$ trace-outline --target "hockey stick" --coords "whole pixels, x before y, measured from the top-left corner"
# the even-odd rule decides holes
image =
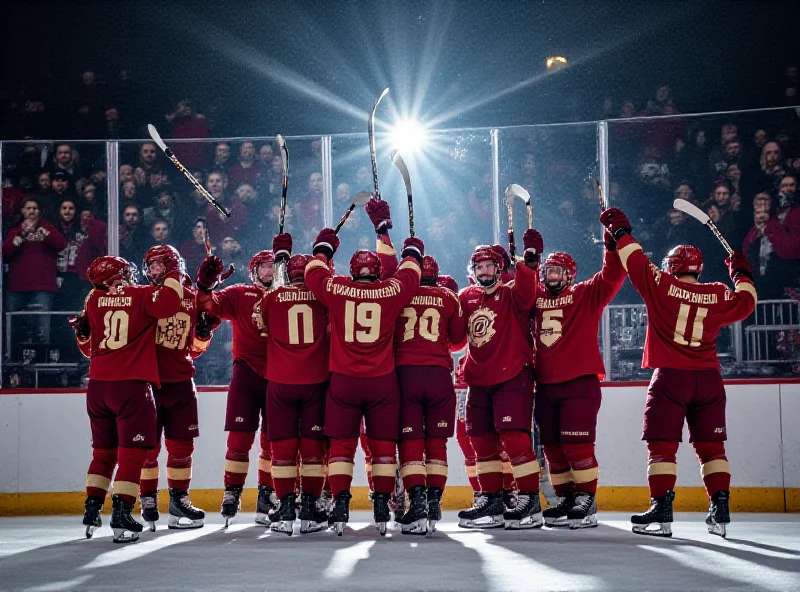
[[[673,203],[674,208],[685,213],[699,221],[710,229],[728,253],[730,256],[734,253],[733,249],[707,214],[694,205],[687,201],[682,199],[675,199]]]
[[[510,184],[506,191],[507,198],[509,190],[513,196],[515,196],[521,199],[526,206],[528,219],[528,228],[533,229],[533,217],[531,200],[529,192],[521,186],[517,184]]]
[[[212,257],[212,245],[209,231],[207,225],[204,231],[205,243],[206,257]],[[219,280],[219,284],[221,284],[234,273],[236,267],[232,264],[230,264],[229,269],[221,275]]]
[[[282,160],[283,170],[283,178],[281,198],[279,220],[279,234],[283,234],[284,228],[287,195],[288,183],[288,176],[289,158],[285,140],[279,133],[275,139],[279,146]]]
[[[391,153],[392,160],[400,172],[404,182],[406,190],[408,205],[410,232],[410,236],[414,238],[414,217],[412,191],[410,177],[407,167],[403,159],[397,150],[396,150]]]
[[[513,218],[513,194],[511,190],[511,186],[506,188],[505,197],[507,207],[508,225],[508,238],[509,252],[511,260],[515,262],[516,248],[514,235]]]
[[[603,191],[602,185],[599,180],[595,177],[594,182],[601,210],[601,212],[609,208],[608,200]]]
[[[374,134],[374,122],[377,109],[381,101],[389,91],[388,87],[383,90],[383,91],[375,103],[368,123],[368,134],[374,187],[376,199],[380,200],[381,198],[378,182],[378,178],[376,154]]]
[[[166,145],[159,134],[156,129],[152,124],[148,124],[148,129],[151,137],[177,168],[208,201],[226,217],[231,217],[230,212],[205,189],[197,180],[180,162]]]
[[[362,191],[357,194],[351,204],[335,227],[335,234],[337,234],[346,222],[355,207],[364,207],[373,196],[368,192]]]

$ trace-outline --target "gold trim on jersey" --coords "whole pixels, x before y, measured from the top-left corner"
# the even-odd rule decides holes
[[[447,477],[448,475],[448,465],[445,464],[433,463],[429,461],[426,465],[426,471],[427,475],[437,475]]]
[[[422,461],[416,461],[402,466],[400,470],[401,477],[404,478],[411,475],[426,475],[427,473],[425,465]]]
[[[628,271],[627,262],[631,254],[638,250],[642,251],[642,246],[635,242],[621,248],[617,250],[622,265],[626,272]]]
[[[346,475],[352,477],[353,475],[354,463],[350,462],[337,461],[329,463],[328,468],[328,474],[332,476],[335,475]]]
[[[321,464],[302,464],[300,471],[300,475],[303,477],[317,477],[321,478],[326,476],[326,469],[327,467]]]
[[[572,471],[568,470],[564,472],[555,473],[550,472],[550,481],[553,486],[565,484],[573,482]]]
[[[756,304],[758,303],[758,298],[755,286],[749,281],[744,280],[737,282],[735,288],[735,292],[746,292],[752,295],[754,299]]]
[[[108,491],[111,481],[109,478],[100,475],[92,474],[87,474],[86,487],[91,487]]]
[[[183,288],[180,282],[176,279],[171,277],[164,280],[163,288],[170,288],[174,290],[180,296],[181,302],[183,299]]]
[[[272,461],[269,459],[259,458],[258,469],[260,471],[268,473],[273,469]]]
[[[328,265],[319,259],[313,258],[307,263],[304,273],[308,273],[308,271],[316,267],[323,267],[327,270],[329,269]]]
[[[225,471],[235,473],[247,473],[249,468],[249,461],[236,461],[225,459],[224,469]]]
[[[505,474],[509,474],[513,473],[513,467],[510,461],[503,461],[502,464],[502,472]]]
[[[572,470],[571,472],[574,478],[575,484],[586,483],[598,479],[599,475],[599,470],[597,466],[592,468],[583,470]]]
[[[127,495],[136,498],[139,492],[139,485],[136,483],[124,481],[115,481],[113,485],[112,495]]]
[[[534,474],[540,472],[540,466],[537,459],[532,461],[515,466],[512,467],[512,473],[515,478],[519,478]]]
[[[274,465],[272,468],[272,474],[273,478],[282,479],[295,479],[298,474],[297,465],[287,466],[282,466]]]
[[[722,459],[716,459],[703,464],[701,468],[702,477],[715,473],[731,473],[729,461]]]
[[[414,260],[405,260],[398,266],[398,270],[406,269],[408,268],[412,269],[416,272],[419,277],[421,277],[421,269],[418,263]]]
[[[477,472],[477,467],[474,465],[468,465],[464,468],[466,469],[466,474],[468,478],[476,478],[478,473]]]
[[[167,478],[173,480],[190,480],[192,476],[192,467],[187,467],[183,468],[171,467],[167,466]]]
[[[502,473],[502,465],[501,461],[486,461],[482,462],[480,461],[476,463],[477,475],[480,475],[490,473]]]
[[[153,480],[159,478],[159,466],[152,467],[142,468],[140,474],[140,480]]]
[[[373,463],[372,468],[372,477],[394,477],[396,473],[397,467],[397,463],[386,464],[380,463]]]
[[[661,462],[657,462],[653,463],[649,463],[647,471],[648,476],[653,475],[677,475],[677,463]]]

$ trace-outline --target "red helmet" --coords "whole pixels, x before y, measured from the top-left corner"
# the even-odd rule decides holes
[[[511,260],[509,254],[503,246],[496,244],[489,247],[496,252],[503,258],[502,271],[507,271],[511,266]]]
[[[291,257],[287,265],[287,274],[290,282],[303,281],[305,269],[310,259],[309,255],[301,254],[296,254]]]
[[[666,256],[662,261],[662,271],[672,275],[692,274],[698,276],[702,273],[703,265],[703,259],[702,254],[699,248],[688,245],[679,245],[670,250]]]
[[[366,250],[359,250],[355,252],[350,261],[350,271],[353,279],[368,278],[377,279],[380,275],[381,266],[379,257],[376,253]]]
[[[455,279],[448,275],[439,275],[437,282],[439,286],[449,289],[457,294],[459,289],[458,285]]]
[[[577,275],[577,266],[574,260],[568,253],[562,252],[556,252],[548,255],[541,267],[540,276],[542,281],[548,289],[557,293],[569,286],[573,283]],[[551,285],[547,281],[548,273],[548,268],[553,269],[559,269],[561,273],[561,278],[557,284]]]
[[[135,267],[123,258],[107,255],[95,259],[90,265],[87,271],[87,277],[96,289],[106,289],[116,283],[121,282],[133,285],[135,276]]]
[[[433,256],[425,255],[422,262],[421,283],[424,285],[434,286],[437,282],[439,274],[439,267],[437,262]]]
[[[258,269],[261,264],[273,264],[274,266],[275,258],[273,252],[269,250],[263,250],[256,253],[251,259],[248,266],[250,279],[253,284],[261,283],[258,277]],[[272,284],[272,279],[271,277],[268,283]]]
[[[160,283],[166,275],[177,270],[182,274],[185,272],[183,259],[177,249],[169,245],[158,245],[150,248],[145,255],[142,270],[144,276],[152,283]],[[150,265],[155,262],[161,262],[164,266],[164,270],[156,276],[150,275]]]
[[[471,257],[469,273],[472,278],[480,285],[487,288],[493,286],[500,278],[504,263],[502,255],[495,250],[492,246],[486,245],[478,245],[475,249]],[[484,282],[479,281],[474,272],[476,264],[486,261],[490,261],[496,264],[497,270],[494,278],[488,281]]]

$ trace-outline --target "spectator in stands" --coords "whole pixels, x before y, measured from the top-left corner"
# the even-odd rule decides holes
[[[124,207],[122,214],[122,222],[119,229],[119,252],[121,257],[138,264],[143,258],[150,241],[146,230],[142,223],[142,212],[138,205],[134,204],[129,204]]]
[[[365,166],[361,166],[356,170],[353,182],[351,185],[356,192],[363,191],[375,191],[372,183],[371,172],[369,168]]]
[[[232,263],[235,267],[234,273],[227,282],[230,286],[235,283],[249,283],[249,273],[248,269],[249,259],[249,255],[243,251],[238,241],[233,236],[226,236],[221,242],[221,246],[218,255],[223,261],[226,267]]]
[[[211,137],[211,125],[204,115],[195,112],[190,99],[182,99],[177,103],[173,112],[165,116],[168,123],[172,125],[170,137],[177,140],[184,139],[203,139]],[[206,166],[208,160],[209,146],[204,142],[175,142],[170,146],[174,153],[184,166],[189,169]]]
[[[44,196],[50,193],[52,189],[51,177],[49,171],[42,171],[37,177],[36,186],[34,192],[40,197]]]
[[[154,203],[154,205],[143,210],[143,221],[145,227],[152,227],[157,221],[162,220],[166,222],[174,234],[176,239],[180,238],[179,224],[181,221],[181,214],[179,206],[177,205],[174,193],[171,187],[163,184],[158,190]]]
[[[271,166],[273,155],[274,155],[273,150],[271,143],[268,142],[263,144],[258,148],[258,152],[259,164],[262,171],[268,171]]]
[[[215,145],[214,154],[214,159],[212,169],[219,170],[226,174],[231,166],[230,157],[231,153],[230,146],[227,142],[220,142]]]
[[[759,155],[769,138],[767,133],[765,129],[759,128],[754,132],[752,142],[752,147],[754,151]]]
[[[168,181],[167,177],[158,161],[157,151],[158,149],[154,142],[145,142],[140,146],[139,157],[139,162],[134,171],[134,177],[138,186],[145,194],[149,199],[160,186]]]
[[[121,213],[127,205],[135,205],[138,207],[142,207],[142,202],[146,201],[139,196],[139,189],[135,181],[130,180],[122,183],[120,193],[120,205],[119,209]]]
[[[231,186],[236,187],[242,183],[248,183],[254,186],[258,181],[261,174],[261,169],[258,161],[256,157],[255,147],[253,141],[244,141],[239,148],[239,159],[237,163],[230,167],[228,174],[228,181]]]
[[[76,161],[76,153],[72,145],[64,143],[55,145],[55,161],[49,170],[51,173],[51,177],[55,177],[55,173],[61,173],[65,174],[70,183],[70,186],[74,188],[77,181],[82,175],[79,167]]]
[[[66,247],[57,254],[57,265],[59,290],[57,294],[54,310],[69,311],[76,311],[81,309],[84,297],[87,291],[85,281],[87,268],[94,258],[105,253],[105,236],[100,236],[98,232],[99,228],[95,226],[84,227],[82,220],[78,218],[77,204],[74,200],[67,198],[60,205],[56,228],[65,237]]]
[[[158,246],[167,244],[171,244],[170,237],[170,227],[168,222],[164,220],[158,220],[151,225],[151,233],[152,243],[154,246]]]
[[[761,174],[758,185],[760,190],[771,191],[775,191],[778,187],[780,180],[785,176],[786,172],[781,163],[782,157],[782,153],[780,145],[774,141],[768,141],[763,147],[761,152],[760,163]]]
[[[122,164],[119,168],[119,180],[120,184],[130,181],[135,181],[134,174],[134,169],[132,165],[128,164]]]
[[[82,184],[81,193],[81,197],[82,205],[86,206],[92,209],[96,218],[105,219],[107,210],[107,206],[104,192],[100,192],[96,184],[92,181]]]
[[[782,266],[775,253],[771,241],[764,233],[766,224],[770,219],[773,199],[769,193],[761,192],[754,197],[753,204],[753,225],[743,242],[742,250],[748,257],[754,277],[756,288],[762,300],[782,297],[785,282],[778,272]]]
[[[66,245],[63,235],[51,224],[42,219],[39,203],[35,198],[26,198],[22,203],[23,221],[10,231],[3,242],[2,254],[4,262],[10,265],[9,275],[10,283],[6,310],[10,312],[20,311],[25,308],[41,311],[50,311],[57,291],[56,264],[57,255]],[[50,319],[48,315],[40,315],[34,324],[36,333],[33,339],[46,344],[49,340]]]
[[[712,150],[710,157],[710,173],[713,179],[718,179],[726,175],[728,166],[731,164],[739,165],[742,158],[741,141],[736,137],[725,141],[722,151]]]
[[[226,217],[211,204],[207,204],[205,215],[208,225],[212,244],[216,246],[225,236],[238,236],[239,229],[245,224],[247,217],[247,211],[236,196],[228,197],[227,188],[227,179],[223,173],[216,171],[212,171],[207,175],[206,186],[209,193],[229,210],[230,217]]]
[[[658,261],[673,247],[682,244],[696,244],[695,240],[697,233],[692,231],[691,225],[687,223],[688,219],[687,215],[680,210],[670,209],[664,218],[655,223],[658,237],[658,247],[654,249],[653,257]]]
[[[192,236],[181,244],[179,251],[184,259],[187,271],[193,278],[206,256],[205,235],[207,227],[206,219],[202,217],[198,217],[195,221],[192,227]]]
[[[52,175],[51,187],[52,189],[50,193],[42,199],[40,206],[42,209],[42,216],[51,221],[56,220],[59,205],[64,198],[69,197],[77,200],[76,195],[71,185],[70,178],[66,173],[59,171]]]
[[[283,173],[282,159],[280,155],[276,154],[272,157],[270,167],[265,169],[262,175],[260,184],[268,202],[280,196],[282,187]]]

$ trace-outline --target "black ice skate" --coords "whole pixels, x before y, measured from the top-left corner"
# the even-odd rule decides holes
[[[673,515],[672,506],[675,495],[674,490],[668,490],[665,496],[657,498],[651,498],[651,505],[649,509],[643,513],[637,514],[631,516],[632,530],[635,533],[655,536],[672,537],[671,525],[673,521]],[[656,528],[648,528],[652,525],[656,525]]]
[[[334,498],[334,502],[333,509],[330,520],[333,524],[335,530],[338,536],[342,536],[345,527],[349,519],[349,505],[351,497],[352,497],[349,491],[341,491]]]
[[[94,531],[102,525],[100,514],[103,506],[104,500],[96,497],[87,497],[85,504],[85,512],[82,524],[86,526],[85,535],[87,539],[92,538]]]
[[[158,504],[158,495],[156,491],[150,494],[140,496],[141,515],[143,520],[148,524],[151,532],[156,532],[156,522],[159,520],[160,516],[157,504]]]
[[[399,469],[396,475],[395,489],[390,499],[389,506],[393,515],[393,521],[398,524],[400,524],[405,513],[406,509],[406,495],[401,477],[400,478]]]
[[[259,525],[270,526],[273,519],[277,519],[277,513],[280,504],[273,489],[265,485],[259,485],[258,490],[257,511],[255,521]]]
[[[567,517],[570,529],[580,529],[584,528],[597,527],[597,508],[595,496],[589,493],[583,492],[578,492],[575,496],[575,501],[574,505],[569,511]]]
[[[204,524],[205,512],[192,504],[186,490],[176,489],[170,489],[169,520],[168,529],[194,529],[203,527]]]
[[[300,530],[301,534],[306,534],[326,530],[328,526],[329,515],[327,511],[320,510],[319,498],[307,493],[302,493],[300,499],[300,511],[299,516],[301,523]]]
[[[429,510],[426,487],[419,485],[412,487],[409,493],[409,507],[405,514],[400,518],[399,523],[403,534],[425,535],[428,531],[428,514]]]
[[[133,504],[127,503],[114,494],[112,497],[112,512],[110,525],[114,533],[113,543],[127,543],[136,542],[139,537],[139,533],[143,532],[143,525],[135,520],[131,515]]]
[[[557,528],[566,527],[570,525],[567,515],[575,504],[575,499],[572,492],[568,492],[564,497],[559,499],[557,504],[543,511],[543,516],[546,526],[553,528]]]
[[[519,492],[517,496],[516,504],[513,510],[506,511],[503,515],[504,525],[505,529],[512,530],[539,528],[543,527],[543,520],[539,492]]]
[[[316,501],[316,507],[318,511],[330,515],[331,511],[332,511],[333,501],[332,493],[328,490],[323,490],[320,496]]]
[[[391,518],[389,503],[391,494],[375,491],[373,498],[373,512],[374,522],[379,531],[381,536],[385,536]]]
[[[296,518],[296,511],[295,507],[296,495],[294,492],[281,497],[279,507],[271,523],[271,529],[277,532],[281,532],[290,536],[293,534],[294,522]]]
[[[730,492],[726,490],[720,490],[713,494],[710,504],[706,521],[709,533],[726,538],[727,532],[727,526],[730,522],[730,513],[729,508]]]
[[[513,490],[504,489],[502,493],[503,493],[503,501],[505,508],[509,511],[514,509],[516,505],[517,501],[517,493]]]
[[[225,527],[228,527],[233,519],[241,508],[241,498],[243,487],[239,485],[226,486],[224,493],[220,513],[225,519]]]
[[[472,508],[460,511],[458,515],[459,519],[459,526],[465,528],[491,528],[502,527],[504,523],[503,517],[504,511],[504,507],[501,492],[496,493],[488,493],[477,496]]]
[[[427,495],[428,503],[428,521],[429,535],[436,531],[436,523],[442,519],[441,500],[443,493],[442,489],[434,487],[428,487]]]

